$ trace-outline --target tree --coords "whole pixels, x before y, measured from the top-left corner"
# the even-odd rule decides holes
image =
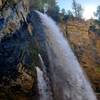
[[[54,20],[58,22],[60,20],[60,16],[59,13],[60,9],[58,5],[55,5],[55,6],[49,9],[48,8],[47,14],[53,18]]]
[[[34,9],[42,11],[44,10],[47,10],[47,6],[48,4],[48,9],[50,9],[54,7],[56,5],[56,1],[54,0],[29,0],[30,4],[29,2],[30,6],[30,9]],[[46,9],[45,8],[46,6]]]
[[[82,4],[77,3],[76,0],[73,0],[72,7],[72,8],[74,12],[74,16],[78,18],[82,18],[83,10],[82,6],[80,5]]]
[[[100,22],[100,6],[98,6],[96,12],[94,14],[98,19]]]
[[[77,16],[77,2],[74,0],[73,1],[72,6],[73,12],[74,10],[74,15]]]
[[[65,21],[71,18],[73,18],[73,14],[72,11],[68,10],[66,14],[66,16],[65,14],[63,20]]]
[[[48,2],[49,7],[52,8],[56,6],[56,0],[47,0]]]
[[[30,10],[35,9],[40,10],[41,8],[41,1],[39,0],[29,0],[30,8]]]
[[[67,13],[67,14],[69,17],[73,17],[73,15],[72,11],[68,10]]]
[[[64,15],[66,15],[66,12],[64,8],[61,10],[61,13]]]
[[[83,10],[82,6],[79,4],[77,4],[77,16],[78,18],[82,18]]]

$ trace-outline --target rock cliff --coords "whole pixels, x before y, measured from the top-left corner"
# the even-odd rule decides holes
[[[71,19],[67,20],[67,21],[60,24],[61,29],[64,33],[64,36],[68,39],[70,44],[71,44],[71,46],[81,65],[86,73],[88,77],[92,83],[94,90],[99,93],[100,91],[100,35],[98,35],[97,31],[93,31],[91,28],[91,26],[96,25],[94,26],[98,26],[97,24],[92,21],[92,25],[90,22],[90,21],[79,20],[75,19]]]

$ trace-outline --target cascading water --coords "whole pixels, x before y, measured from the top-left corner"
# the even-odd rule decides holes
[[[43,14],[39,12],[37,12],[39,15],[41,19],[42,23],[44,26],[45,36],[46,34],[47,47],[48,55],[50,63],[50,67],[49,68],[50,72],[50,76],[52,80],[53,89],[54,95],[54,100],[96,100],[96,96],[94,94],[89,82],[88,81],[85,76],[83,71],[80,66],[80,65],[77,60],[77,59],[73,53],[68,43],[68,42],[63,36],[56,24],[52,19],[45,14]]]
[[[52,100],[52,96],[51,95],[49,90],[48,92],[48,86],[46,80],[44,78],[43,71],[38,67],[36,67],[37,75],[38,86],[39,92],[39,96],[40,94],[39,100]]]

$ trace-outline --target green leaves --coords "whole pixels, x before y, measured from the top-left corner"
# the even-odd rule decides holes
[[[82,6],[80,5],[82,4],[77,3],[76,0],[73,0],[72,7],[72,8],[74,12],[74,16],[78,18],[82,18],[83,10]]]
[[[98,19],[100,22],[100,4],[97,8],[96,12],[94,14]]]

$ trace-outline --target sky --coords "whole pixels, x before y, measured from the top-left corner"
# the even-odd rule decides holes
[[[100,5],[100,0],[76,0],[77,2],[81,4],[84,10],[83,14],[83,18],[87,19],[94,18],[94,12],[95,12],[98,5]],[[63,7],[66,11],[68,10],[71,10],[72,8],[72,0],[57,0],[58,4],[62,10]]]

